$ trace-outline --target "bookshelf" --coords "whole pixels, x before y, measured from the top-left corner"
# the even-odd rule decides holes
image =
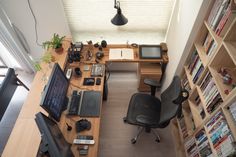
[[[175,133],[178,134],[177,142],[179,150],[176,154],[176,156],[181,156],[200,157],[204,156],[205,157],[225,157],[233,154],[236,156],[236,90],[236,4],[235,0],[211,0],[211,4],[208,9],[208,12],[201,26],[193,43],[187,59],[181,73],[181,82],[184,88],[189,91],[189,99],[182,104],[182,114],[181,118],[173,120],[173,124]]]

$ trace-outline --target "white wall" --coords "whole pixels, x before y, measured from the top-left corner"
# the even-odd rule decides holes
[[[176,3],[172,18],[171,20],[169,29],[166,37],[166,41],[168,48],[169,63],[168,63],[166,71],[163,82],[164,83],[162,89],[163,90],[168,87],[174,75],[180,75],[181,70],[187,57],[196,35],[201,25],[206,13],[210,0],[176,0]]]
[[[40,44],[45,41],[51,39],[53,33],[57,33],[61,35],[71,36],[71,34],[66,20],[61,0],[30,0],[32,8],[37,20],[38,40]],[[26,0],[0,0],[0,4],[5,11],[9,17],[12,23],[18,27],[25,37],[30,47],[30,55],[34,58],[38,58],[42,55],[43,51],[42,47],[36,44],[36,38],[34,26],[34,20]]]

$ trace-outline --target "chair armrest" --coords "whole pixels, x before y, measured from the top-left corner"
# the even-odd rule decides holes
[[[150,79],[144,79],[144,83],[147,85],[156,87],[157,88],[161,88],[161,84],[156,80]]]

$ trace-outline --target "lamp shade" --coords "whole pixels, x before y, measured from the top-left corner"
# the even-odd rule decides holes
[[[119,26],[124,25],[128,22],[128,20],[122,13],[120,8],[118,8],[117,10],[117,14],[114,16],[115,17],[111,19],[112,24],[117,25]]]

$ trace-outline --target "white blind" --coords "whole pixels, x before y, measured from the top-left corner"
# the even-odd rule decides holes
[[[127,39],[131,44],[131,42],[142,43],[151,43],[158,43],[164,40],[165,36],[167,30],[173,7],[175,0],[120,0],[120,5],[123,13],[128,20],[127,24],[123,26],[116,26],[111,23],[111,19],[115,16],[116,10],[114,7],[114,0],[63,0],[64,7],[67,18],[72,34],[74,41],[83,41],[91,40],[95,42],[100,41],[103,39],[107,40],[110,43],[127,43]]]

